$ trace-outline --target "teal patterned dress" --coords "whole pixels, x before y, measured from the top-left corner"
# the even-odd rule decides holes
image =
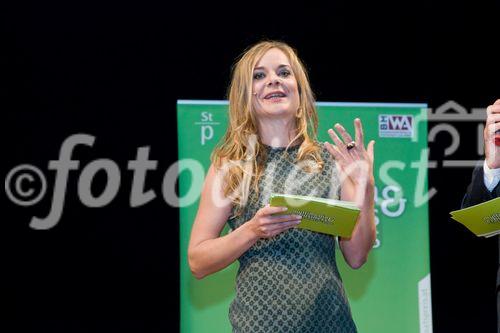
[[[230,306],[229,319],[235,333],[302,333],[311,332],[350,333],[357,332],[335,260],[335,237],[297,228],[293,228],[269,239],[260,239],[238,259],[240,264],[236,280],[236,295]],[[307,195],[338,199],[340,191],[339,179],[333,160],[326,149],[322,147],[322,156],[325,163],[322,170],[316,173],[307,173],[294,162],[299,146],[295,146],[288,149],[265,146],[268,155],[264,172],[259,181],[259,196],[251,189],[243,214],[228,220],[229,225],[233,230],[252,218],[258,210],[267,204],[271,193],[283,193],[299,195]]]

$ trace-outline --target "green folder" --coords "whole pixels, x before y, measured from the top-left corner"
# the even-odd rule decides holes
[[[486,202],[463,209],[450,212],[452,218],[462,224],[477,236],[486,237],[490,237],[500,233],[500,198],[496,198]]]
[[[286,211],[277,215],[297,214],[302,216],[301,222],[297,227],[313,231],[343,237],[350,238],[357,221],[360,211],[358,207],[352,202],[321,198],[304,196],[279,194],[272,194],[270,198],[270,206],[285,206],[289,208]]]

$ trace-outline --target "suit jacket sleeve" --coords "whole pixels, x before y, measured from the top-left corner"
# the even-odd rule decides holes
[[[500,185],[497,185],[495,189],[491,192],[487,189],[484,183],[484,174],[482,162],[480,165],[476,166],[473,172],[472,176],[472,180],[462,201],[462,208],[464,208],[484,202],[495,198],[499,196],[500,189]]]

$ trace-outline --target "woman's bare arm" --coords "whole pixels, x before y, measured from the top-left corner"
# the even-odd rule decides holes
[[[204,183],[201,195],[199,207],[192,229],[188,250],[188,257],[190,269],[196,278],[201,278],[224,268],[232,263],[257,241],[257,237],[247,230],[247,228],[239,228],[222,237],[220,235],[231,212],[231,202],[223,199],[221,184],[221,174],[216,171],[213,164],[209,169]]]
[[[369,253],[372,248],[376,238],[376,231],[374,209],[374,185],[370,184],[362,188],[356,189],[355,185],[349,181],[345,181],[341,190],[341,199],[355,202],[360,209],[360,214],[356,225],[353,231],[351,238],[341,238],[339,244],[345,259],[351,268],[358,269],[366,262]],[[361,192],[356,193],[357,190]]]
[[[228,234],[221,237],[220,235],[226,222],[230,216],[232,204],[230,200],[224,197],[222,189],[222,174],[216,171],[214,166],[211,166],[206,177],[202,192],[198,211],[192,228],[188,251],[188,259],[190,268],[194,276],[199,279],[223,269],[235,261],[261,238],[270,238],[298,224],[300,216],[292,215],[271,216],[274,214],[283,211],[283,207],[275,207],[265,206],[258,211],[253,218]]]

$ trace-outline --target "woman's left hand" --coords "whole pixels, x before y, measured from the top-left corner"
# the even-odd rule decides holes
[[[325,146],[337,163],[340,170],[342,179],[349,179],[356,187],[361,186],[374,186],[373,168],[374,152],[374,145],[375,141],[371,140],[365,149],[363,138],[364,139],[362,124],[360,118],[354,119],[355,131],[355,140],[352,139],[351,135],[347,132],[343,126],[337,123],[334,128],[341,134],[341,139],[333,129],[329,129],[328,132],[335,145],[325,141]]]

